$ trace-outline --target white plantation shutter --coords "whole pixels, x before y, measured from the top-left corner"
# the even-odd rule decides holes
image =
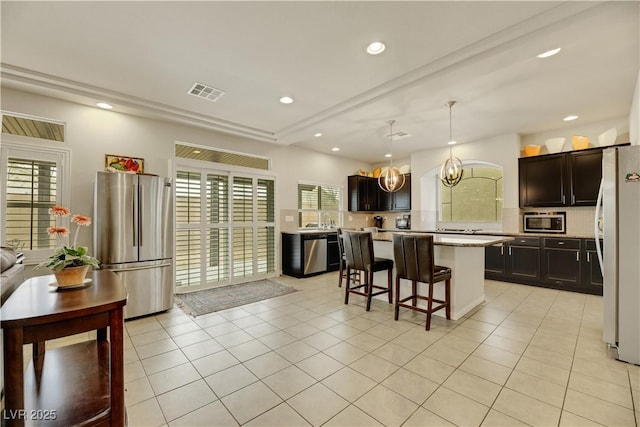
[[[48,234],[47,229],[55,225],[55,218],[48,213],[48,209],[56,204],[58,190],[57,161],[43,161],[14,158],[9,158],[7,165],[6,188],[5,237],[2,241],[11,242],[20,242],[23,250],[46,249],[55,248],[56,242],[55,237]]]
[[[217,172],[202,169],[193,171],[179,170],[176,175],[176,266],[177,292],[224,285],[274,274],[276,269],[275,256],[275,184],[273,179],[268,178],[234,175],[229,172]]]
[[[3,133],[3,140],[0,149],[0,216],[0,241],[3,245],[14,247],[17,251],[24,252],[27,262],[35,264],[45,260],[61,242],[49,236],[48,229],[55,225],[69,227],[69,217],[57,220],[47,212],[54,204],[70,208],[68,185],[69,175],[69,148],[55,147],[39,142],[33,143],[11,141],[11,137]]]

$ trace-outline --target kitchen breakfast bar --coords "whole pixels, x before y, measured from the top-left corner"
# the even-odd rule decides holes
[[[448,267],[452,269],[451,294],[451,318],[456,321],[485,300],[484,287],[484,266],[485,247],[511,241],[512,237],[477,235],[460,235],[428,233],[434,235],[434,252],[436,264]],[[394,259],[393,251],[392,236],[396,232],[379,232],[373,234],[375,257]],[[401,295],[409,295],[411,285],[409,281],[401,280]],[[438,299],[444,299],[444,286],[434,286],[434,297]],[[379,272],[374,275],[374,283],[384,283],[386,279],[386,272]],[[401,233],[419,235],[427,232],[413,231]],[[422,286],[420,293],[425,294],[426,285],[418,283],[418,287]],[[444,316],[444,312],[440,311],[433,314],[435,315]]]

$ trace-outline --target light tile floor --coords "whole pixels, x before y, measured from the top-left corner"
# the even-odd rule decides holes
[[[602,303],[600,297],[486,280],[486,302],[457,322],[435,317],[430,332],[425,331],[423,314],[401,310],[400,321],[394,321],[392,306],[382,300],[374,301],[371,312],[365,312],[362,298],[352,295],[349,306],[343,304],[343,289],[337,287],[337,272],[301,280],[284,277],[274,279],[300,290],[292,294],[191,319],[177,307],[165,313],[126,322],[125,373],[127,407],[130,426],[322,426],[523,426],[637,426],[640,419],[640,367],[615,361],[601,341]]]

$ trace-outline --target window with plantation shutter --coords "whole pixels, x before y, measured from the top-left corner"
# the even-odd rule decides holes
[[[298,204],[299,226],[303,228],[326,226],[340,226],[341,222],[341,187],[326,185],[299,183],[298,186]]]
[[[180,167],[176,174],[176,279],[178,292],[225,285],[247,281],[274,275],[276,270],[275,255],[276,248],[275,235],[275,183],[273,179],[243,175],[228,171],[216,171],[203,168],[196,170],[196,168]]]
[[[54,205],[69,205],[69,201],[64,196],[64,187],[66,176],[63,172],[68,169],[68,150],[25,146],[21,144],[3,143],[1,154],[1,201],[3,208],[2,215],[1,238],[3,244],[25,253],[28,262],[38,262],[50,255],[57,245],[56,239],[48,234],[48,229],[56,224],[55,219],[48,211]]]

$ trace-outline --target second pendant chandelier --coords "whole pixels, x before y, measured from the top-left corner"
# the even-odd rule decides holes
[[[448,187],[452,187],[458,184],[461,180],[463,176],[463,165],[460,159],[452,156],[452,147],[455,143],[452,137],[452,125],[451,112],[453,105],[455,105],[456,101],[449,101],[447,104],[449,108],[449,157],[441,167],[439,176],[442,184]]]

